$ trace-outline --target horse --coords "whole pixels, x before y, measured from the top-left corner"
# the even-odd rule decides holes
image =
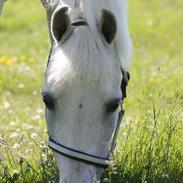
[[[45,78],[42,90],[42,97],[45,104],[45,113],[49,139],[48,144],[53,151],[58,165],[60,178],[59,183],[84,183],[99,182],[101,175],[105,168],[110,165],[111,155],[114,150],[121,121],[124,111],[120,109],[120,106],[126,96],[126,87],[129,77],[126,67],[130,61],[131,49],[131,41],[127,24],[127,4],[126,0],[54,0],[42,0],[42,3],[46,9],[51,42],[51,47],[45,74]]]

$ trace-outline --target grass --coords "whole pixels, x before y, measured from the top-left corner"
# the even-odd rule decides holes
[[[113,183],[143,183],[147,182],[160,183],[181,183],[183,179],[183,144],[182,140],[183,132],[183,87],[182,83],[183,75],[183,68],[182,59],[183,57],[182,46],[183,39],[182,34],[183,30],[182,21],[183,13],[182,9],[183,3],[181,0],[169,1],[171,0],[164,0],[160,1],[156,0],[143,1],[131,0],[129,4],[129,19],[130,29],[134,44],[134,53],[133,64],[131,68],[131,74],[132,78],[128,87],[128,97],[125,103],[126,115],[126,119],[123,123],[118,141],[118,146],[113,163],[103,176],[104,180]],[[44,119],[44,110],[40,95],[49,49],[49,43],[46,20],[43,9],[38,1],[15,0],[7,2],[4,11],[0,20],[0,86],[0,141],[0,182],[4,183],[49,182],[58,182],[58,173],[52,153],[46,146],[47,135]]]

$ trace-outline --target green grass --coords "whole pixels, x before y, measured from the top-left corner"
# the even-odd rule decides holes
[[[126,119],[123,123],[121,130],[114,162],[111,167],[107,170],[103,177],[108,179],[110,183],[137,183],[141,182],[166,183],[181,183],[183,180],[183,143],[182,139],[183,133],[183,67],[182,60],[183,56],[182,47],[183,38],[182,34],[183,30],[182,21],[183,13],[182,9],[183,5],[183,0],[164,0],[160,1],[156,0],[143,1],[131,0],[129,6],[129,23],[134,45],[133,63],[131,69],[131,79],[128,89],[128,97],[125,103],[126,115]],[[45,145],[47,140],[46,127],[44,119],[44,108],[42,103],[40,94],[49,50],[49,42],[46,19],[44,14],[44,10],[38,1],[15,0],[7,2],[0,21],[0,95],[0,182],[4,183],[47,182],[58,182],[58,173],[52,153]]]

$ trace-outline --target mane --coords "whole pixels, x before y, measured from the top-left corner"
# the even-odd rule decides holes
[[[96,20],[99,20],[101,15],[101,10],[103,9],[107,9],[111,11],[115,16],[117,21],[117,25],[118,29],[115,41],[114,40],[115,50],[121,62],[121,65],[125,68],[129,67],[131,58],[131,50],[132,44],[131,46],[131,41],[128,29],[127,10],[127,0],[96,0],[82,0],[82,11],[84,12],[84,16],[89,24],[93,31],[97,31],[97,25]]]

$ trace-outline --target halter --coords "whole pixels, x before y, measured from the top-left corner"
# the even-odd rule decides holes
[[[113,136],[109,152],[107,157],[103,157],[92,155],[94,154],[89,154],[82,151],[80,151],[64,145],[58,142],[50,136],[49,135],[48,141],[48,145],[51,149],[57,153],[66,157],[77,161],[86,163],[92,165],[100,167],[107,168],[110,164],[111,160],[111,156],[115,150],[117,138],[119,133],[121,123],[125,112],[122,106],[125,98],[126,98],[126,88],[128,84],[129,78],[130,80],[130,75],[128,71],[127,71],[121,67],[121,71],[123,78],[121,84],[121,89],[123,97],[122,96],[121,105],[121,110],[120,110],[117,123]],[[72,26],[86,26],[87,24],[85,21],[79,20],[72,23]],[[48,58],[48,64],[50,59],[50,54]],[[51,55],[51,50],[50,53]]]

